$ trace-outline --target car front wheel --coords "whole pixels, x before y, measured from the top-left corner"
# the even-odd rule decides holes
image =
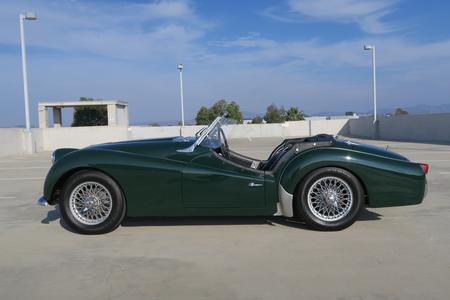
[[[76,173],[69,178],[64,185],[59,204],[62,217],[69,227],[77,232],[85,234],[100,234],[110,232],[119,226],[125,215],[125,200],[121,189],[113,179],[101,172],[92,170],[85,170]]]
[[[320,230],[341,230],[353,224],[357,218],[361,209],[364,197],[364,191],[358,179],[352,173],[340,168],[328,167],[315,170],[305,178],[298,188],[296,198],[296,208],[297,212],[305,222],[314,228]]]

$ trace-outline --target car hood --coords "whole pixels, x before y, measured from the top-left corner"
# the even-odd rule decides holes
[[[195,137],[170,137],[168,138],[149,139],[141,140],[136,140],[117,142],[108,143],[91,146],[87,148],[102,149],[107,149],[131,153],[146,155],[153,157],[164,158],[177,154],[177,150],[187,148],[195,142]]]
[[[356,151],[363,152],[374,155],[390,158],[402,160],[406,161],[410,161],[407,158],[395,152],[388,150],[387,148],[385,149],[371,145],[359,143],[354,141],[348,140],[338,140],[340,139],[336,140],[336,146],[343,148],[350,149]]]

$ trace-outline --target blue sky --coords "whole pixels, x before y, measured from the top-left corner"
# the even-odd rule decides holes
[[[403,107],[421,104],[437,104],[450,103],[450,20],[446,14],[450,9],[449,1],[369,0],[188,1],[128,1],[61,0],[55,1],[8,0],[0,2],[0,83],[2,107],[0,114],[0,126],[12,126],[24,123],[19,40],[18,14],[25,11],[37,11],[38,21],[26,22],[26,31],[32,123],[37,124],[37,103],[43,101],[72,100],[84,96],[106,99],[122,99],[129,102],[131,122],[150,122],[179,119],[180,113],[177,63],[184,63],[185,98],[186,118],[191,120],[201,105],[210,105],[220,98],[238,101],[243,111],[262,113],[269,104],[299,107],[309,113],[324,111],[367,111],[371,109],[371,64],[370,53],[361,49],[365,43],[375,44],[377,48],[379,107]]]

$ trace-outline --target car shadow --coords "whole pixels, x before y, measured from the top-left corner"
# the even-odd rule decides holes
[[[41,221],[42,224],[49,224],[52,222],[56,221],[61,218],[60,214],[59,207],[59,206],[57,205],[53,206],[53,208],[54,209],[47,212],[47,216],[43,219]]]
[[[123,220],[121,225],[125,227],[158,226],[198,226],[205,225],[209,226],[214,225],[267,225],[274,226],[279,225],[307,230],[313,230],[301,220],[292,218],[288,218],[281,216],[275,216],[273,217],[127,217]],[[61,218],[59,207],[56,205],[52,210],[47,212],[47,216],[41,220],[41,224],[49,224],[52,222],[59,220],[61,226],[69,231],[74,232]],[[380,220],[382,215],[368,210],[364,207],[361,211],[358,221],[371,221]]]
[[[208,226],[225,225],[264,225],[275,226],[279,225],[303,229],[306,230],[313,230],[303,222],[292,218],[287,218],[282,216],[266,217],[220,217],[215,216],[215,217],[132,217],[125,218],[121,225],[125,227],[156,226],[200,226],[204,225]]]
[[[58,204],[57,206],[56,204],[53,208],[54,209],[47,212],[47,216],[43,219],[41,221],[42,224],[49,224],[52,222],[60,220],[59,221],[60,225],[65,229],[73,233],[76,233],[73,229],[69,227],[61,217],[61,216]]]
[[[382,215],[371,211],[364,207],[361,211],[357,221],[372,221],[381,220],[382,216]]]
[[[308,230],[313,230],[306,223],[299,219],[289,218],[281,216],[277,217],[272,217],[128,217],[124,219],[121,225],[125,227],[152,226],[171,226],[216,225],[269,225],[274,226],[279,225]],[[364,207],[361,211],[358,221],[375,221],[381,219],[382,215],[368,210]]]
[[[219,217],[213,216],[215,217],[128,217],[123,220],[122,226],[128,227],[147,226],[174,226],[207,225],[272,225],[268,218],[264,217]]]

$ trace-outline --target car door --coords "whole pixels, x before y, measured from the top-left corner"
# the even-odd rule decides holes
[[[222,157],[209,149],[203,149],[203,153],[194,158],[183,172],[182,195],[183,199],[183,203],[186,208],[217,208],[216,214],[226,214],[226,210],[219,210],[222,208],[235,208],[238,210],[230,210],[230,214],[238,214],[241,209],[260,209],[265,207],[264,172],[243,167],[233,163]],[[209,210],[209,214],[214,214],[214,211]]]

